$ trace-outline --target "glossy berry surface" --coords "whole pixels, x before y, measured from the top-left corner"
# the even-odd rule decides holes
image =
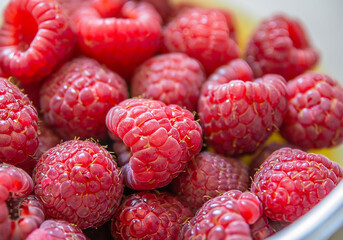
[[[70,140],[50,149],[42,155],[34,171],[33,176],[35,184],[34,190],[37,197],[41,199],[47,214],[51,218],[62,219],[75,224],[82,229],[95,226],[100,226],[110,218],[120,203],[123,191],[122,176],[118,167],[110,153],[100,145],[94,142],[77,140]]]
[[[39,81],[53,72],[57,65],[69,58],[73,52],[76,38],[70,26],[68,18],[63,12],[61,6],[54,0],[50,1],[40,0],[11,0],[5,8],[3,16],[4,21],[0,30],[0,65],[6,76],[13,76],[22,82],[27,83]]]
[[[301,216],[305,214],[330,193],[333,188],[340,182],[343,177],[343,168],[337,163],[330,160],[324,156],[319,154],[309,153],[304,152],[298,149],[286,148],[281,148],[269,156],[255,175],[251,187],[251,192],[257,195],[263,204],[265,214],[272,220],[286,222],[293,222]]]
[[[248,167],[244,163],[237,159],[227,157],[211,152],[201,152],[191,161],[188,164],[183,172],[172,182],[173,192],[188,204],[188,206],[195,210],[199,208],[208,200],[224,193],[230,190],[239,190],[243,192],[248,190],[249,184]]]
[[[24,161],[30,155],[34,155],[39,143],[37,130],[38,126],[38,115],[36,110],[32,105],[27,97],[22,93],[18,87],[11,83],[8,79],[0,78],[0,156],[0,162],[9,163],[15,165]]]
[[[314,72],[307,72],[288,82],[287,86],[288,98],[288,103],[289,109],[285,117],[285,120],[281,128],[281,133],[284,138],[298,147],[306,150],[312,148],[316,148],[333,147],[339,145],[343,140],[343,87],[335,80],[325,74]]]
[[[194,116],[191,112],[176,105],[166,105],[161,101],[145,99],[128,99],[113,107],[108,113],[106,119],[106,124],[109,130],[121,139],[130,149],[132,154],[127,163],[122,161],[122,172],[126,186],[138,190],[147,190],[162,187],[170,183],[173,178],[177,177],[184,168],[186,163],[196,154],[201,151],[202,143],[202,131],[199,123],[194,120]]]
[[[125,81],[117,74],[105,67],[95,60],[87,57],[80,57],[72,60],[66,63],[57,71],[48,78],[46,80],[40,90],[40,96],[41,110],[43,114],[43,118],[46,125],[52,128],[62,139],[69,140],[78,137],[82,139],[88,138],[101,139],[107,136],[107,130],[105,124],[106,115],[109,110],[120,102],[128,97],[127,86]]]
[[[156,240],[171,239],[176,239],[180,230],[187,219],[192,216],[190,209],[182,204],[177,197],[168,193],[160,192],[143,192],[136,193],[131,195],[126,198],[118,209],[117,213],[113,216],[111,228],[112,236],[116,239],[152,239]]]

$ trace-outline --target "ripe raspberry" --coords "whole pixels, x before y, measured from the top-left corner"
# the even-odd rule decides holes
[[[80,228],[76,225],[75,225],[63,220],[47,220],[42,223],[40,227],[31,233],[26,239],[27,240],[48,240],[52,239],[69,240],[85,240],[87,239]]]
[[[105,16],[100,9],[93,7],[82,7],[74,15],[74,22],[79,41],[79,45],[83,52],[89,56],[105,64],[128,80],[129,80],[135,68],[145,60],[153,56],[160,47],[161,27],[161,20],[159,15],[155,9],[149,4],[142,2],[137,3],[132,1],[125,3],[118,13],[114,15],[107,15],[109,13],[117,12],[118,6],[111,6],[115,10],[108,9]]]
[[[191,57],[196,59],[201,62],[205,69],[207,74],[211,74],[215,69],[233,59],[238,58],[239,54],[239,49],[235,41],[231,37],[229,28],[225,17],[220,11],[211,9],[199,8],[192,8],[175,17],[164,29],[163,36],[165,52],[181,52],[186,54]]]
[[[34,155],[39,143],[37,135],[37,125],[38,117],[36,109],[31,104],[28,98],[20,91],[18,87],[13,84],[6,79],[0,77],[0,139],[1,137],[0,146],[0,162],[9,163],[15,165],[25,160],[30,155]]]
[[[173,192],[179,196],[194,211],[201,207],[208,199],[213,198],[224,193],[225,192],[231,190],[239,190],[243,192],[248,190],[249,182],[248,167],[242,162],[236,159],[225,157],[215,153],[207,152],[200,152],[186,167],[185,172],[181,173],[172,183]]]
[[[122,176],[118,167],[110,153],[98,144],[88,141],[74,140],[70,140],[50,149],[42,155],[34,171],[33,176],[35,183],[35,193],[43,202],[46,212],[49,217],[68,221],[77,225],[82,229],[95,226],[100,226],[110,218],[120,203],[123,191]]]
[[[164,22],[166,22],[169,17],[170,14],[172,10],[172,8],[170,0],[139,0],[145,2],[146,2],[152,5],[160,15]]]
[[[44,120],[48,126],[52,127],[59,136],[66,140],[74,139],[75,137],[79,137],[83,139],[90,137],[97,139],[101,139],[107,136],[107,130],[105,124],[105,118],[109,109],[128,97],[126,82],[118,75],[94,60],[85,57],[76,58],[64,64],[60,69],[47,79],[41,88],[40,95],[40,102]]]
[[[54,147],[60,143],[61,143],[62,140],[55,134],[53,130],[46,125],[44,121],[39,121],[38,127],[38,131],[39,145],[35,154],[35,156],[38,160],[41,156],[41,155],[51,148]]]
[[[274,152],[262,165],[258,172],[255,174],[251,188],[251,191],[257,195],[263,204],[264,208],[264,212],[271,220],[288,222],[292,222],[306,213],[326,196],[330,193],[333,188],[338,184],[343,177],[343,169],[338,163],[331,161],[323,155],[304,152],[298,149],[283,148]]]
[[[15,77],[20,81],[24,83],[28,83],[36,81],[40,81],[54,71],[57,65],[69,58],[73,51],[76,40],[76,38],[69,25],[68,18],[63,13],[59,4],[53,0],[49,1],[43,0],[10,0],[3,14],[4,21],[0,30],[0,64],[6,75]]]
[[[262,216],[262,210],[260,202],[256,196],[249,192],[243,193],[237,190],[232,190],[221,195],[209,200],[199,209],[195,215],[189,222],[185,224],[180,233],[179,238],[183,240],[190,239],[214,239],[218,240],[225,239],[251,239],[249,225],[247,224],[252,224]]]
[[[23,170],[12,165],[2,163],[0,166],[0,225],[1,239],[24,239],[43,222],[45,218],[44,209],[41,203],[35,196],[30,194],[33,190],[33,182],[30,176]]]
[[[265,74],[272,73],[280,74],[287,80],[291,79],[311,68],[319,61],[319,55],[315,49],[313,49],[300,22],[283,15],[275,15],[263,21],[252,36],[246,50],[245,57],[246,60],[252,68],[256,77],[260,77]]]
[[[173,178],[177,177],[184,168],[186,163],[196,154],[201,150],[202,144],[202,131],[199,123],[194,120],[194,116],[191,112],[176,105],[165,105],[162,101],[143,99],[127,99],[111,109],[108,113],[106,119],[106,124],[109,130],[119,137],[131,150],[132,155],[128,162],[123,163],[122,170],[126,186],[138,190],[147,190],[162,187],[170,183]]]
[[[159,240],[168,239],[176,239],[182,227],[182,225],[188,218],[192,217],[192,213],[188,207],[183,206],[177,197],[167,193],[159,192],[139,192],[129,196],[125,199],[112,219],[111,229],[112,235],[115,239],[161,239]]]
[[[150,98],[161,101],[167,104],[176,104],[181,106],[185,106],[188,110],[192,111],[196,110],[197,103],[200,93],[201,84],[206,80],[201,64],[195,60],[182,53],[171,53],[156,56],[146,61],[138,68],[133,77],[131,84],[131,90],[132,96],[142,96],[146,98]]]
[[[233,80],[228,83],[219,85],[202,92],[199,100],[198,109],[199,116],[204,132],[205,137],[207,144],[213,147],[215,151],[221,154],[233,155],[245,153],[253,152],[258,148],[260,144],[266,141],[274,130],[281,126],[287,107],[287,97],[285,80],[279,75],[270,74],[263,77],[252,82],[244,82],[240,80]]]
[[[303,149],[330,147],[340,144],[343,140],[343,87],[329,76],[324,74],[313,72],[307,72],[288,82],[287,87],[289,109],[285,117],[285,120],[281,128],[282,135],[290,142]]]

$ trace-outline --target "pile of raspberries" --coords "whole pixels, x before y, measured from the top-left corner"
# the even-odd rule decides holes
[[[338,147],[343,141],[343,89],[339,82],[315,69],[320,59],[318,51],[312,46],[301,23],[283,14],[274,15],[260,21],[243,48],[239,43],[239,31],[234,13],[230,11],[186,4],[173,5],[167,0],[9,0],[3,12],[0,33],[0,239],[32,240],[65,239],[251,239],[258,240],[267,238],[307,213],[331,192],[343,179],[343,168],[339,164],[311,150]],[[272,136],[282,139],[275,142]]]

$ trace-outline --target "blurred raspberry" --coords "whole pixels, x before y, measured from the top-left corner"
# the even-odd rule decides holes
[[[1,239],[24,239],[43,222],[45,218],[44,209],[41,203],[36,196],[30,194],[32,193],[34,184],[30,176],[26,172],[21,169],[9,164],[1,163],[0,166],[0,227]]]
[[[256,77],[260,77],[266,74],[271,73],[279,74],[287,80],[291,79],[311,68],[319,61],[319,55],[317,51],[313,49],[306,35],[305,29],[303,27],[300,22],[284,15],[275,15],[263,21],[256,30],[251,39],[246,49],[245,58],[253,70]]]
[[[192,111],[196,110],[198,100],[202,83],[206,80],[201,64],[197,61],[181,53],[171,53],[156,56],[146,61],[136,70],[131,83],[131,90],[132,96],[142,96],[146,98],[150,98],[161,101],[167,104],[176,104],[181,106],[185,106],[188,110]]]
[[[37,148],[39,143],[37,131],[37,127],[38,115],[36,109],[31,104],[29,99],[21,92],[19,88],[6,79],[0,77],[0,139],[1,137],[0,146],[0,162],[9,163],[15,165],[26,160],[29,156],[34,154]]]
[[[10,0],[4,11],[3,18],[4,20],[0,30],[0,65],[4,72],[8,76],[13,76],[21,82],[28,83],[39,81],[53,72],[58,65],[68,59],[73,52],[76,41],[76,37],[70,27],[69,21],[67,17],[63,12],[60,5],[54,0],[47,1],[45,0]]]
[[[147,59],[151,57],[156,53],[160,46],[161,31],[161,18],[155,9],[149,4],[142,2],[138,2],[129,1],[122,6],[122,1],[116,1],[109,8],[101,8],[101,4],[95,5],[99,7],[85,6],[80,8],[74,15],[73,20],[78,37],[79,46],[85,54],[103,63],[129,81],[135,68]]]
[[[65,140],[73,139],[76,137],[83,139],[91,137],[95,139],[101,139],[107,136],[107,130],[105,124],[106,115],[109,109],[128,97],[128,93],[126,83],[120,76],[103,66],[95,60],[81,56],[66,63],[57,71],[47,79],[41,88],[40,95],[40,102],[44,120],[48,127],[53,128],[56,133]]]
[[[179,233],[184,223],[188,218],[192,217],[192,213],[188,207],[183,206],[177,197],[170,194],[156,191],[157,192],[138,192],[127,197],[123,202],[114,216],[113,216],[111,228],[112,236],[116,239],[154,239],[158,240],[169,239],[177,239]]]
[[[259,197],[263,205],[266,216],[275,221],[289,222],[293,222],[301,216],[305,214],[330,193],[333,188],[343,179],[343,168],[337,163],[330,160],[324,156],[319,154],[309,153],[304,152],[298,149],[282,148],[274,152],[265,161],[254,177],[251,187],[251,191]]]
[[[178,176],[172,183],[173,192],[178,195],[180,199],[184,200],[193,211],[199,208],[208,200],[222,194],[227,191],[232,190],[239,190],[243,192],[248,190],[249,182],[248,167],[242,162],[236,159],[225,157],[215,153],[207,152],[201,152],[186,166],[185,171]]]
[[[256,151],[260,145],[268,139],[274,130],[281,126],[285,114],[287,110],[287,101],[286,82],[281,76],[270,74],[263,77],[252,82],[239,80],[233,80],[228,83],[211,86],[207,90],[203,88],[199,101],[198,108],[198,112],[205,136],[206,143],[213,148],[217,153],[229,155],[234,155]]]
[[[182,52],[193,58],[198,60],[204,67],[207,74],[211,74],[215,69],[231,60],[239,57],[239,49],[235,41],[230,35],[230,31],[224,14],[220,11],[211,9],[199,8],[191,8],[178,15],[172,20],[168,24],[164,29],[163,33],[164,47],[164,51],[169,52]]]
[[[85,240],[87,239],[80,228],[76,225],[75,225],[63,220],[47,220],[42,223],[40,227],[31,233],[26,239],[27,240],[63,240]]]
[[[266,238],[271,236],[276,232],[269,223],[269,221],[267,217],[263,214],[254,224],[250,225],[251,234],[253,239],[254,240],[261,240],[266,239]]]
[[[285,120],[281,128],[281,133],[288,141],[305,150],[312,148],[320,148],[336,146],[343,142],[343,90],[342,86],[328,75],[314,72],[307,72],[288,82],[287,87],[289,109],[285,117]]]
[[[166,22],[169,17],[170,13],[171,13],[172,9],[171,1],[169,0],[141,0],[139,1],[146,2],[152,5],[160,15],[163,20],[163,22]]]
[[[113,107],[108,113],[106,119],[106,124],[109,130],[120,138],[130,149],[132,154],[127,162],[121,162],[123,176],[126,186],[138,190],[147,190],[162,187],[170,183],[173,178],[177,177],[190,159],[202,149],[202,131],[199,123],[194,120],[194,116],[191,112],[176,105],[166,105],[161,101],[145,99],[128,99]]]
[[[70,140],[50,149],[42,155],[34,171],[33,175],[35,183],[35,192],[36,196],[42,199],[48,217],[65,220],[75,224],[82,229],[99,226],[108,221],[120,203],[123,191],[122,176],[118,167],[110,153],[98,144],[88,141],[74,140]]]

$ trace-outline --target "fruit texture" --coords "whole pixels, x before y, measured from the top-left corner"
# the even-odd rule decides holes
[[[152,239],[156,240],[173,239],[177,239],[179,232],[186,220],[192,216],[190,209],[182,204],[177,197],[165,192],[159,192],[140,192],[130,195],[125,199],[112,219],[111,228],[112,236],[116,239]]]
[[[333,188],[343,179],[343,169],[339,164],[330,160],[324,156],[319,154],[309,153],[304,152],[298,149],[286,148],[281,148],[269,156],[255,175],[251,187],[251,192],[257,195],[263,204],[264,212],[271,220],[285,222],[293,222],[301,216],[305,214],[330,193]]]
[[[72,60],[64,64],[61,68],[48,78],[47,78],[40,91],[40,101],[44,122],[56,132],[62,139],[69,140],[78,137],[82,139],[88,138],[101,139],[107,136],[107,130],[105,124],[106,115],[109,109],[128,97],[128,93],[126,83],[119,75],[113,72],[95,60],[85,57],[80,57]]]
[[[19,239],[24,239],[44,221],[45,217],[44,209],[41,203],[36,196],[30,194],[32,193],[34,185],[32,179],[26,172],[21,169],[9,164],[1,163],[0,166],[0,231],[2,240]]]
[[[191,112],[176,105],[167,105],[160,101],[145,99],[128,99],[113,107],[108,113],[106,119],[106,124],[109,130],[121,139],[130,149],[132,154],[128,161],[121,163],[125,185],[136,190],[148,190],[165,186],[170,183],[173,178],[177,177],[184,168],[186,163],[196,154],[201,150],[202,144],[202,131],[199,123],[194,120],[194,116]]]
[[[237,159],[226,157],[215,153],[207,152],[201,152],[191,161],[188,164],[185,169],[172,183],[173,192],[186,202],[188,206],[195,210],[199,208],[208,200],[224,193],[230,190],[239,190],[243,192],[248,190],[249,184],[248,166]]]
[[[170,53],[168,54],[158,55],[146,61],[136,70],[131,83],[131,90],[132,96],[140,96],[162,101],[168,105],[171,104],[175,104],[186,107],[188,110],[192,111],[196,110],[199,94],[200,96],[200,90],[202,83],[206,80],[203,68],[199,62],[182,53]]]
[[[285,120],[281,128],[281,132],[282,136],[295,145],[305,150],[312,148],[320,148],[338,146],[343,140],[343,87],[329,76],[325,74],[314,72],[307,72],[288,82],[287,86],[288,98],[288,103],[289,109],[285,117]]]
[[[245,153],[254,152],[261,144],[267,140],[273,131],[281,126],[285,114],[287,110],[287,101],[286,82],[280,75],[270,74],[251,82],[249,81],[245,82],[241,80],[233,80],[228,83],[216,85],[203,90],[199,99],[198,112],[201,124],[203,128],[206,143],[213,148],[217,153],[229,155],[235,155]]]
[[[3,23],[0,30],[0,65],[6,76],[13,76],[21,82],[26,83],[40,81],[54,71],[57,65],[69,58],[73,52],[76,41],[75,35],[71,29],[69,21],[67,17],[63,12],[59,4],[54,0],[49,1],[43,0],[10,0],[3,13]]]
[[[255,195],[249,192],[243,193],[237,190],[231,190],[221,195],[209,200],[200,208],[192,219],[184,225],[178,238],[183,240],[190,239],[215,239],[219,240],[224,239],[241,239],[243,240],[252,239],[250,233],[249,224],[252,224],[262,216],[262,212],[261,203]]]
[[[74,14],[73,21],[75,24],[75,30],[78,36],[78,40],[79,46],[84,53],[88,56],[96,59],[100,62],[105,64],[113,70],[121,75],[129,81],[134,69],[143,62],[154,55],[160,47],[161,27],[161,19],[157,11],[151,5],[144,2],[138,2],[129,1],[123,5],[120,1],[116,1],[119,5],[113,4],[110,9],[105,9],[98,7],[86,6],[82,7]]]
[[[198,60],[204,67],[207,74],[211,74],[215,69],[231,60],[239,57],[239,49],[234,39],[230,35],[230,31],[224,14],[217,10],[201,8],[191,8],[178,15],[167,24],[163,32],[163,49],[167,52],[182,52],[193,58]]]
[[[62,220],[47,220],[42,223],[40,227],[34,231],[28,236],[26,240],[85,240],[87,239],[80,228],[77,226],[66,221]]]
[[[291,79],[315,66],[319,59],[319,54],[311,45],[309,40],[308,40],[306,32],[301,23],[296,20],[284,15],[275,15],[271,17],[261,22],[261,23],[255,31],[248,44],[245,54],[245,58],[253,70],[255,77],[260,77],[266,74],[272,73],[282,75],[287,80]]]
[[[26,160],[30,155],[34,155],[39,143],[37,131],[37,127],[38,115],[36,109],[31,104],[27,96],[22,93],[18,87],[13,84],[8,80],[4,78],[0,78],[0,156],[0,162],[9,163],[15,165]]]
[[[77,225],[82,229],[99,226],[106,222],[116,210],[121,200],[123,191],[122,176],[118,167],[110,153],[98,144],[90,141],[70,140],[50,149],[42,155],[34,171],[33,176],[35,184],[34,190],[37,197],[41,199],[47,214],[50,218],[54,218],[68,221]]]

